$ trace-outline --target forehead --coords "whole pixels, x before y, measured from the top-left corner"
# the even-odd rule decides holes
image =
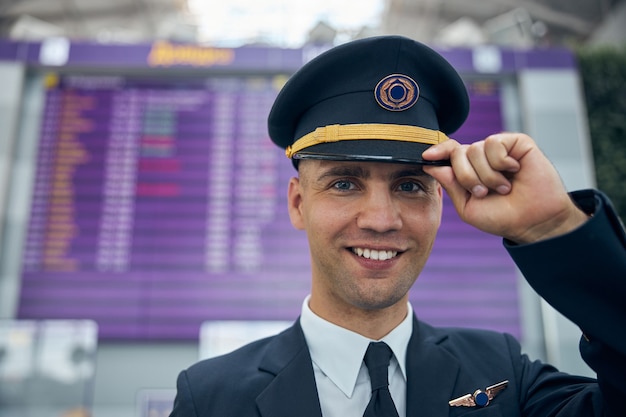
[[[405,176],[422,176],[432,178],[428,174],[424,173],[420,165],[403,164],[383,162],[341,161],[315,160],[302,161],[299,171],[300,177],[305,176],[312,179],[321,178],[329,176],[350,176],[366,178],[373,177],[384,177],[395,178]]]

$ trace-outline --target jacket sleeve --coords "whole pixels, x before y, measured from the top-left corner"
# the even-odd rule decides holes
[[[566,235],[527,245],[518,245],[505,241],[504,245],[528,282],[548,303],[580,327],[583,334],[580,345],[582,357],[597,374],[598,382],[604,396],[608,415],[619,415],[624,412],[619,404],[626,395],[626,265],[626,237],[623,226],[609,200],[603,193],[593,190],[584,190],[572,193],[572,199],[587,213],[592,216],[584,225]]]
[[[188,380],[187,375],[187,371],[182,371],[177,378],[177,391],[172,412],[169,417],[196,417],[197,415]]]

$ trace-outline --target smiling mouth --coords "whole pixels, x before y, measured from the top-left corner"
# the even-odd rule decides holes
[[[398,251],[393,251],[379,250],[364,248],[360,248],[354,247],[356,248],[352,248],[352,252],[358,256],[368,259],[375,260],[383,261],[391,259],[398,255]]]

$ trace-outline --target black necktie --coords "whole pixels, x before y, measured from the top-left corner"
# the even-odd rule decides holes
[[[386,343],[382,342],[371,342],[365,354],[364,361],[367,367],[370,376],[372,392],[372,396],[363,417],[399,417],[392,399],[388,386],[388,369],[392,351]]]

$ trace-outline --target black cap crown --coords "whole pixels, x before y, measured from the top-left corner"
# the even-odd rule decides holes
[[[290,78],[278,95],[268,118],[269,134],[274,143],[286,150],[288,156],[294,159],[370,160],[424,164],[420,154],[431,145],[447,139],[447,135],[457,130],[466,119],[469,111],[469,100],[465,85],[456,71],[441,55],[423,44],[401,36],[381,36],[353,41],[331,49],[307,63]]]

